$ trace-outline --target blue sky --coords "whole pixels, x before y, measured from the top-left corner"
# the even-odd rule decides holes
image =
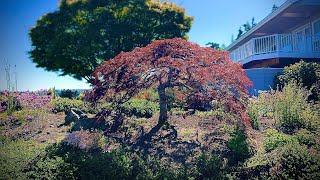
[[[30,28],[36,24],[36,20],[46,13],[51,12],[57,9],[59,0],[0,0],[0,22],[1,26],[0,31],[0,90],[6,89],[5,70],[2,62],[6,59],[12,67],[12,73],[14,70],[14,65],[16,65],[18,90],[22,91],[27,90],[47,89],[51,87],[58,89],[81,89],[90,88],[90,85],[83,81],[79,81],[67,76],[60,77],[57,73],[52,72],[48,72],[43,69],[39,68],[29,59],[27,52],[31,50],[31,42],[28,33]],[[187,15],[194,16],[194,23],[189,34],[190,41],[195,42],[203,46],[208,42],[215,42],[221,44],[230,45],[232,35],[237,36],[237,31],[242,24],[254,17],[258,23],[271,12],[272,4],[282,5],[286,0],[197,0],[170,0],[183,7],[186,8]]]

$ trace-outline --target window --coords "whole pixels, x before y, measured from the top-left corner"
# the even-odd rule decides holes
[[[313,29],[315,37],[314,36],[313,45],[313,51],[318,52],[320,52],[320,19],[319,19],[313,23]]]
[[[320,20],[316,20],[318,21],[315,21],[313,25],[314,29],[314,34],[316,35],[320,35]]]
[[[306,24],[303,26],[301,26],[297,29],[293,31],[293,34],[304,35],[311,35],[311,27],[309,22],[308,24]]]

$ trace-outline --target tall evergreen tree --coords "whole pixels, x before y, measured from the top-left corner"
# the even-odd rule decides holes
[[[238,31],[238,34],[236,40],[240,38],[243,34],[243,31],[241,26]]]
[[[256,18],[252,17],[251,22],[250,24],[249,21],[248,21],[239,28],[238,33],[236,40],[240,38],[242,35],[250,30],[254,27],[256,26],[255,19]],[[243,26],[244,32],[242,29]]]
[[[273,12],[279,8],[275,3],[272,7],[272,12]]]

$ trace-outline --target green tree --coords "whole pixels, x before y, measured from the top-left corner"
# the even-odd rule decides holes
[[[251,26],[249,22],[245,22],[247,23],[243,24],[244,30],[246,32],[250,30],[251,28]]]
[[[275,3],[272,7],[272,12],[273,12],[279,8]]]
[[[250,30],[254,27],[256,26],[255,19],[253,16],[250,23],[248,20],[246,23],[241,26],[240,27],[238,31],[238,34],[236,40],[240,38],[242,35]],[[245,30],[242,30],[242,26],[243,28]]]
[[[238,34],[236,40],[240,38],[243,34],[243,31],[241,25],[238,31]]]
[[[77,97],[78,96],[78,92],[76,91],[77,90],[73,91],[69,89],[65,89],[67,90],[61,90],[60,94],[59,95],[60,97],[65,98],[73,99]]]
[[[104,61],[113,57],[123,51],[130,51],[137,47],[141,47],[145,46],[154,40],[180,37],[187,39],[187,33],[190,29],[194,18],[185,15],[185,9],[178,6],[173,3],[164,2],[149,0],[132,0],[128,1],[104,0],[61,0],[59,4],[59,9],[43,16],[38,20],[36,26],[31,29],[29,34],[31,38],[33,49],[29,52],[32,60],[38,66],[50,71],[58,72],[62,75],[70,75],[75,78],[80,79],[85,78],[89,83],[93,79],[91,75],[96,67]]]
[[[221,46],[217,43],[212,42],[208,42],[206,45],[214,49],[219,49],[220,47]]]
[[[256,18],[252,17],[251,22],[250,24],[248,20],[244,25],[243,23],[244,31],[247,32],[253,28],[255,25],[256,27],[255,19]]]
[[[227,47],[223,44],[220,45],[220,44],[212,42],[208,42],[206,45],[214,49],[222,51],[223,50]]]

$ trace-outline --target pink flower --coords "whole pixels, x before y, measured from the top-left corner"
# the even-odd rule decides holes
[[[2,112],[6,110],[8,108],[5,106],[1,106],[0,104],[0,112]]]

